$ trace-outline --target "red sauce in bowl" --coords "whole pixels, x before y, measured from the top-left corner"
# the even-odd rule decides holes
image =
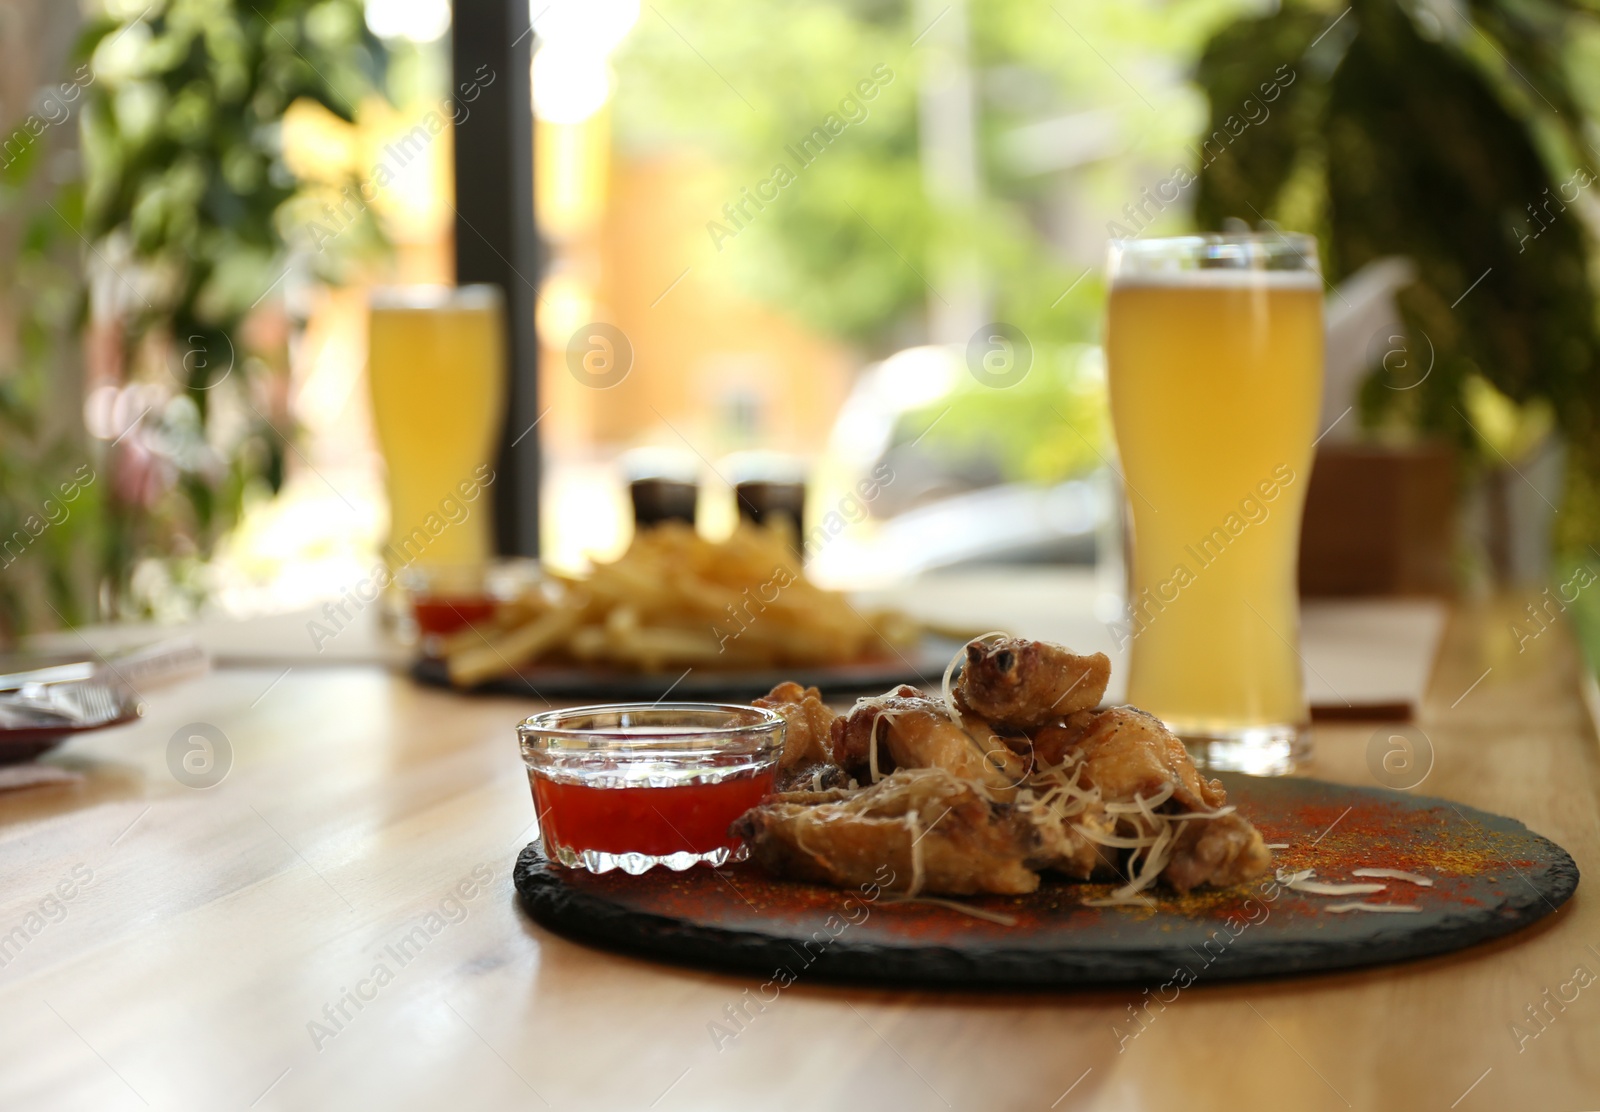
[[[722,848],[735,849],[740,841],[729,834],[728,826],[773,790],[775,772],[770,769],[709,782],[667,787],[603,787],[551,780],[539,775],[530,775],[542,838],[547,846],[556,843],[580,854],[588,849],[614,854],[637,853],[660,857],[680,852],[703,854]]]
[[[414,598],[412,606],[414,619],[421,634],[426,635],[451,633],[477,622],[490,618],[494,613],[497,605],[494,599],[484,595],[463,596],[433,595]]]

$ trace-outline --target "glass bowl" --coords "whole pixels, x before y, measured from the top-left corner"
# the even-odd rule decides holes
[[[543,588],[542,572],[537,561],[513,558],[474,564],[413,564],[400,569],[394,577],[408,605],[408,617],[413,629],[407,632],[423,641],[425,649],[431,647],[432,640],[492,619],[499,607]]]
[[[635,875],[658,865],[680,871],[702,862],[714,867],[746,858],[749,850],[728,832],[732,823],[772,791],[784,739],[784,719],[774,711],[747,705],[699,703],[660,703],[593,706],[548,711],[528,717],[517,730],[529,777],[545,855],[563,865],[602,873],[618,868]]]

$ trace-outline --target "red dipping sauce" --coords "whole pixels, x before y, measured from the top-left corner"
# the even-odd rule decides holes
[[[434,595],[416,597],[412,603],[413,616],[420,634],[427,635],[452,633],[469,625],[493,617],[497,604],[495,600],[485,595],[461,596]]]
[[[592,787],[575,783],[561,783],[530,774],[542,838],[576,851],[596,850],[614,854],[631,853],[661,856],[677,853],[708,854],[720,848],[736,849],[741,843],[729,834],[729,825],[773,791],[775,772],[768,770],[711,782],[668,787]]]
[[[637,874],[659,865],[680,871],[700,863],[716,866],[745,857],[749,851],[728,831],[732,823],[772,792],[786,724],[780,714],[763,708],[725,704],[657,703],[572,708],[533,715],[517,730],[530,781],[545,856],[565,866],[603,873],[615,869]]]

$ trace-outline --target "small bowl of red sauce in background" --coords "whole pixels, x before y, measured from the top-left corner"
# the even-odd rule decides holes
[[[430,651],[445,636],[492,619],[501,607],[514,604],[519,597],[544,589],[542,575],[535,560],[508,559],[479,564],[443,565],[413,564],[400,571],[395,578],[408,602],[409,616],[425,651]]]
[[[517,728],[530,781],[545,856],[565,866],[601,873],[617,868],[636,875],[658,865],[679,871],[700,863],[716,866],[746,858],[749,849],[729,833],[730,824],[772,792],[784,735],[784,720],[775,712],[752,706],[702,703],[661,703],[577,707],[534,714]]]

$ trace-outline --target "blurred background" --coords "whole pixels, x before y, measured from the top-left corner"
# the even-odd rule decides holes
[[[1592,595],[1560,589],[1600,556],[1600,338],[1595,328],[1600,9],[1548,0],[1359,0],[1355,3],[859,0],[853,2],[538,0],[510,14],[436,0],[119,0],[105,4],[6,0],[0,32],[0,641],[74,624],[287,612],[341,597],[411,524],[393,522],[369,366],[369,309],[399,286],[455,284],[469,254],[503,269],[510,393],[490,544],[570,572],[619,555],[632,537],[631,479],[693,482],[697,528],[715,538],[734,529],[739,480],[804,480],[808,573],[827,586],[870,587],[979,564],[1075,564],[1098,569],[1097,617],[1119,617],[1123,523],[1099,342],[1107,239],[1253,226],[1314,232],[1328,280],[1328,384],[1300,570],[1306,594],[1459,594],[1549,584],[1574,614],[1600,610]],[[534,213],[523,243],[516,204]]]

